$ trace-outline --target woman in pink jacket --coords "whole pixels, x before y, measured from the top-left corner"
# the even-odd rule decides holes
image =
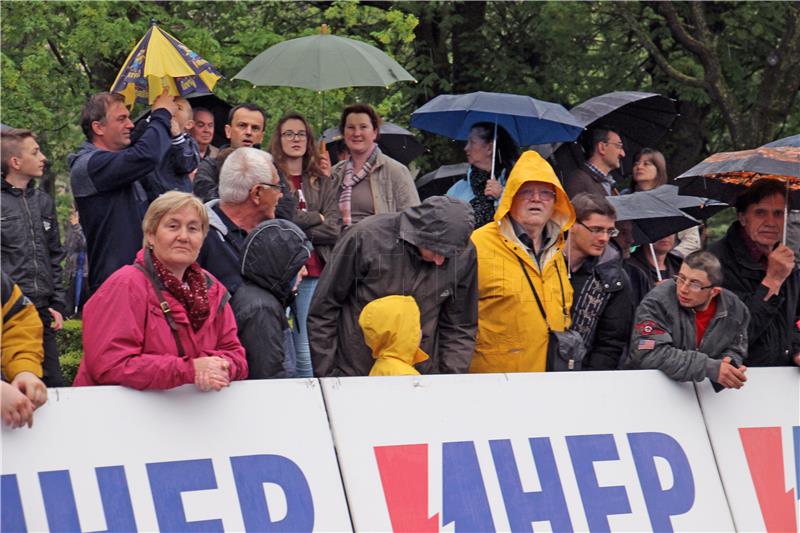
[[[107,279],[87,303],[84,310],[83,334],[84,354],[74,385],[121,385],[139,389],[166,389],[193,382],[201,391],[218,390],[229,385],[230,381],[245,379],[248,372],[245,351],[238,340],[235,319],[228,303],[229,295],[223,285],[197,264],[196,260],[209,226],[207,214],[203,204],[191,194],[173,191],[157,198],[150,206],[143,220],[144,248],[137,255],[133,265],[124,266]]]

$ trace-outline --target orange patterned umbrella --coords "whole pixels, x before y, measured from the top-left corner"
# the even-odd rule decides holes
[[[731,204],[735,203],[736,197],[745,189],[760,179],[777,179],[786,183],[788,202],[790,209],[800,209],[800,146],[781,146],[779,147],[765,147],[734,152],[725,152],[712,155],[677,178],[680,194],[713,198]]]

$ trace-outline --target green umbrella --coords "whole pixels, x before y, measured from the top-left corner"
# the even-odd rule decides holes
[[[398,81],[416,81],[404,68],[382,51],[368,44],[351,39],[328,34],[327,25],[322,25],[321,34],[288,40],[272,46],[254,58],[233,78],[247,81],[255,85],[300,87],[320,91],[338,88],[362,86],[387,86]]]

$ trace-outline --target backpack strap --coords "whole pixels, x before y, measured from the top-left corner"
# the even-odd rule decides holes
[[[173,317],[169,304],[164,297],[152,267],[152,261],[150,257],[150,251],[145,248],[144,257],[146,267],[136,263],[133,266],[143,272],[150,282],[156,294],[161,309],[169,326],[175,340],[179,356],[184,359],[185,353],[182,343],[180,339],[177,325]]]

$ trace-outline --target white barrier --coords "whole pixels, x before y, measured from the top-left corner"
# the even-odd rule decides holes
[[[2,431],[2,531],[190,531],[252,531],[307,530],[342,531],[351,529],[347,508],[318,382],[314,380],[288,380],[284,381],[236,383],[219,393],[199,393],[191,385],[167,392],[142,392],[116,387],[103,387],[51,390],[49,402],[36,412],[34,428]]]
[[[602,373],[488,375],[321,379],[353,522],[357,531],[454,531],[529,530],[592,530],[722,531],[734,528],[692,384],[677,384],[656,371]]]
[[[698,396],[736,527],[740,531],[798,532],[798,492],[800,479],[800,368],[749,368],[747,372],[748,381],[741,390],[715,393],[707,381],[698,385]]]

